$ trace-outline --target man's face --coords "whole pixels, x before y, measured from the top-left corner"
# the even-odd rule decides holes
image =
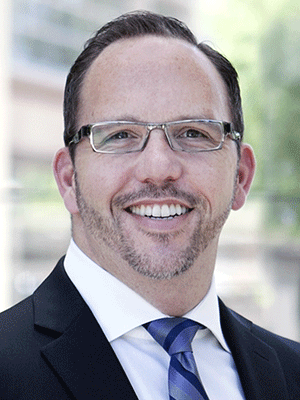
[[[226,139],[222,150],[198,153],[174,152],[169,146],[162,130],[156,129],[151,132],[147,146],[142,152],[126,154],[102,154],[93,152],[87,138],[78,144],[75,160],[75,179],[78,210],[73,213],[73,230],[75,240],[86,254],[106,269],[114,273],[114,264],[123,264],[145,276],[160,279],[176,276],[191,268],[203,268],[205,261],[215,256],[219,234],[231,208],[234,196],[237,168],[237,151],[233,140]],[[193,118],[204,118],[231,121],[224,83],[210,61],[196,48],[180,40],[151,36],[117,41],[105,49],[92,65],[85,78],[82,90],[79,126],[102,121],[127,120],[158,123]],[[155,217],[160,211],[165,217]]]

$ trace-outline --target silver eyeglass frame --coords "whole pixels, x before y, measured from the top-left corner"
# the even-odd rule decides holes
[[[189,119],[187,120],[182,120],[163,123],[148,123],[128,121],[106,121],[82,126],[79,130],[73,137],[68,144],[68,146],[77,144],[85,137],[89,137],[91,147],[96,153],[111,154],[125,154],[129,153],[140,152],[144,150],[148,142],[151,131],[155,129],[163,130],[167,139],[168,144],[173,151],[181,151],[189,153],[193,153],[214,151],[222,149],[226,137],[238,142],[241,141],[241,134],[232,129],[232,124],[228,122],[208,119]],[[183,123],[197,123],[195,122],[214,123],[218,124],[222,127],[223,133],[222,139],[218,147],[209,149],[189,150],[174,148],[168,132],[168,126]],[[108,125],[108,124],[125,125],[136,125],[145,127],[147,129],[147,133],[139,149],[132,150],[121,152],[108,151],[96,149],[94,145],[92,131],[93,127]]]

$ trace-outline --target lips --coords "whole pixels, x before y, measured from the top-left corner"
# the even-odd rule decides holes
[[[143,205],[133,206],[129,207],[129,212],[133,214],[145,217],[154,218],[173,218],[177,216],[183,215],[192,210],[180,204],[170,204],[172,205],[165,204],[161,205],[157,204],[151,205],[145,205],[141,204]]]

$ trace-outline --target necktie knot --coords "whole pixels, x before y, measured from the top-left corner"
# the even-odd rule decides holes
[[[204,327],[197,323],[193,321],[186,318],[179,317],[177,318],[164,318],[156,320],[144,325],[145,327],[152,336],[164,349],[170,355],[182,352],[192,352],[191,343],[198,329]]]
[[[168,375],[169,377],[169,400],[209,400],[200,379],[192,351],[191,343],[198,329],[202,329],[205,327],[189,319],[179,318],[162,318],[143,325],[152,336],[163,348],[170,356],[170,362]]]

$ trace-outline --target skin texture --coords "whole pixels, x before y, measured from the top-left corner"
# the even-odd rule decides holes
[[[238,164],[235,142],[227,138],[221,151],[193,154],[171,150],[162,130],[156,129],[151,132],[148,144],[142,152],[122,155],[93,153],[87,137],[78,144],[74,167],[66,148],[59,150],[54,160],[54,173],[66,207],[72,215],[73,238],[79,247],[94,261],[126,284],[163,312],[170,315],[182,315],[197,305],[208,291],[214,268],[219,235],[231,209],[239,209],[243,205],[253,177],[255,164],[252,149],[246,144],[241,145],[241,157]],[[164,122],[193,118],[207,118],[227,121],[231,120],[224,83],[213,65],[198,49],[181,40],[151,36],[145,36],[140,38],[124,39],[111,44],[101,53],[88,70],[82,90],[79,127],[85,124],[111,120],[133,120],[145,122]],[[149,205],[178,204],[186,207],[190,212],[169,220],[155,220],[128,212],[131,206]]]

